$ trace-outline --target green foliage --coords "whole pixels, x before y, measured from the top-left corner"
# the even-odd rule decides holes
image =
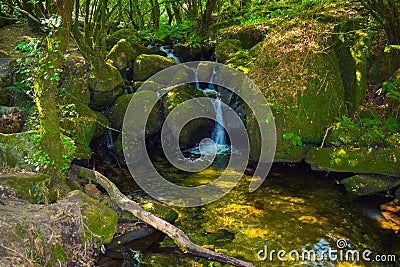
[[[51,255],[50,266],[54,266],[57,262],[64,263],[66,262],[66,252],[60,244],[54,244],[52,250]]]
[[[33,182],[31,183],[30,192],[31,196],[35,199],[36,203],[41,204],[47,204],[50,202],[49,199],[49,180],[43,180],[45,181]]]
[[[302,140],[300,136],[296,135],[293,133],[284,133],[283,136],[282,136],[285,141],[291,141],[293,146],[297,146],[301,147],[303,144]]]
[[[393,82],[389,81],[383,83],[382,86],[382,91],[385,95],[387,98],[392,99],[399,103],[400,103],[400,81],[398,80],[397,80]]]
[[[141,39],[152,43],[161,42],[170,42],[174,40],[187,39],[191,37],[192,29],[193,25],[191,21],[187,20],[179,24],[171,25],[165,24],[161,24],[158,30],[147,29],[139,31],[138,33]]]
[[[337,122],[334,126],[332,133],[330,135],[330,139],[332,143],[339,146],[360,147],[381,147],[400,148],[400,136],[398,132],[400,131],[400,125],[399,120],[395,117],[381,118],[376,114],[372,114],[372,118],[350,118],[346,116],[338,117],[336,118]]]

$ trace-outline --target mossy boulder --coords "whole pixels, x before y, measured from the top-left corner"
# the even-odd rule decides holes
[[[63,133],[73,139],[76,145],[75,158],[82,159],[90,159],[92,155],[91,148],[90,150],[89,145],[96,129],[96,123],[97,117],[96,113],[87,106],[71,95],[68,95],[60,101],[61,108],[68,109],[67,116],[63,118],[60,122],[60,126],[63,130]]]
[[[90,90],[88,85],[87,82],[81,79],[74,79],[63,86],[68,93],[80,101],[82,104],[89,105],[90,101]]]
[[[210,137],[214,124],[213,120],[205,119],[196,119],[188,122],[180,131],[179,136],[174,137],[179,139],[180,144],[184,147],[189,147],[194,145],[202,140],[203,138]],[[164,110],[165,118],[176,107],[182,103],[190,99],[201,97],[206,97],[206,95],[201,91],[190,85],[186,84],[175,88],[167,93],[164,99]],[[177,112],[182,112],[182,116],[178,114],[168,120],[168,128],[173,132],[177,132],[180,126],[180,120],[189,113],[183,109]],[[191,116],[194,115],[190,112]],[[201,109],[201,106],[197,107]]]
[[[128,72],[133,70],[133,63],[136,58],[138,55],[137,53],[132,47],[126,39],[120,39],[113,47],[107,56],[107,59],[111,60],[113,65],[114,66],[121,72],[122,76],[126,79],[128,75]]]
[[[324,41],[323,35],[311,43],[306,41],[306,36],[312,35],[315,25],[301,28],[295,25],[288,28],[282,32],[271,32],[264,42],[263,46],[259,46],[258,57],[252,66],[249,73],[266,98],[274,115],[276,130],[277,143],[275,157],[275,161],[301,161],[309,146],[320,145],[327,127],[333,123],[337,117],[345,111],[344,100],[344,90],[340,74],[339,65],[333,50],[320,50],[329,44]],[[250,109],[246,107],[247,124],[251,148],[251,158],[258,159],[259,136],[255,119]]]
[[[109,114],[112,127],[119,130],[122,130],[123,121],[125,116],[134,118],[134,116],[141,116],[145,113],[152,107],[147,103],[143,103],[143,106],[137,108],[138,113],[134,114],[126,114],[127,108],[134,94],[128,94],[127,94],[118,98],[112,107]],[[158,105],[154,105],[156,106],[151,110],[147,123],[146,132],[146,136],[148,136],[157,133],[161,129],[162,121],[161,116],[161,112],[163,112],[158,109]],[[147,91],[142,91],[135,93],[136,94],[140,94],[143,99],[146,99],[146,96],[155,94],[154,92],[145,90]]]
[[[347,172],[364,173],[400,176],[400,151],[397,149],[373,148],[337,148],[332,147],[328,148],[314,148],[310,150],[305,158],[306,162],[313,166],[314,169],[325,170],[339,172]]]
[[[85,238],[90,239],[94,239],[98,245],[103,243],[107,243],[111,241],[118,228],[118,213],[107,206],[102,204],[98,201],[90,197],[81,191],[76,190],[69,193],[62,201],[75,204],[79,206],[81,210],[83,223],[88,228],[85,228]]]
[[[133,44],[137,42],[136,29],[126,28],[125,29],[121,29],[114,32],[107,36],[106,42],[108,48],[111,48],[117,44],[121,39],[125,39],[129,44]]]
[[[144,81],[146,80],[153,75],[164,69],[177,64],[177,62],[162,56],[156,55],[140,54],[136,59],[134,63],[134,80],[137,81]]]
[[[123,85],[124,81],[119,70],[115,67],[108,60],[104,65],[100,67],[95,69],[88,80],[88,83],[91,90],[91,100],[90,107],[95,110],[100,111],[105,109],[113,104],[116,99],[124,93]]]
[[[215,50],[216,60],[221,63],[224,63],[229,59],[236,53],[242,49],[242,46],[240,40],[236,39],[225,39],[224,41],[218,42],[215,48]]]
[[[376,193],[385,192],[394,188],[400,185],[400,178],[380,175],[355,175],[344,179],[339,182],[345,186],[347,192],[350,192],[358,196],[362,196],[369,195]]]
[[[261,24],[253,24],[255,25],[237,26],[237,25],[225,28],[218,31],[218,35],[219,39],[223,40],[230,39],[236,39],[240,40],[241,46],[245,49],[249,49],[258,43],[262,41],[265,37],[267,32],[267,28]]]

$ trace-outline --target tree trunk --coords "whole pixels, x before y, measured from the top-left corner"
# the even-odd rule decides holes
[[[74,174],[83,174],[84,176],[94,180],[105,189],[112,200],[123,210],[130,212],[138,218],[157,229],[169,236],[178,246],[182,250],[186,253],[216,261],[226,264],[230,264],[234,266],[243,267],[253,267],[252,263],[247,262],[231,257],[211,251],[192,242],[183,231],[177,228],[171,224],[142,209],[140,205],[123,195],[113,183],[99,172],[84,168],[79,166],[73,165],[70,170]]]

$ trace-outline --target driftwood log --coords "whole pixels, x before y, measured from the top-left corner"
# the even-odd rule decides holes
[[[148,224],[164,233],[171,238],[184,253],[188,253],[200,257],[239,267],[254,267],[252,263],[247,262],[215,252],[200,246],[192,242],[183,231],[164,220],[143,209],[138,203],[130,199],[119,191],[116,185],[110,181],[107,177],[96,171],[75,165],[71,166],[71,172],[74,174],[83,174],[87,177],[94,180],[105,189],[112,200],[123,210],[127,211]]]

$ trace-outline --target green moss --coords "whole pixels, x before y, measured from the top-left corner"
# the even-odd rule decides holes
[[[37,134],[33,132],[27,132],[12,134],[4,134],[0,133],[0,161],[12,167],[18,167],[30,169],[33,167],[29,164],[25,160],[28,155],[32,155],[34,151],[34,147],[31,141],[33,135]]]
[[[54,266],[55,264],[59,262],[64,263],[66,262],[66,252],[60,244],[54,244],[51,251],[51,255],[50,266]]]
[[[242,46],[240,40],[236,39],[225,39],[224,41],[218,42],[215,48],[215,53],[217,61],[221,63],[224,63],[229,59],[237,52],[242,49]]]
[[[319,168],[332,171],[343,172],[369,173],[380,174],[385,174],[389,175],[400,176],[400,162],[398,161],[400,158],[400,151],[396,149],[391,149],[377,148],[373,149],[361,148],[314,148],[307,153],[306,162]]]
[[[106,41],[107,43],[107,47],[111,48],[115,45],[122,39],[126,39],[128,43],[132,45],[133,44],[137,42],[137,37],[135,33],[136,31],[133,29],[125,28],[127,29],[121,29],[114,32],[108,36]]]
[[[316,42],[311,45],[303,42],[300,36],[310,34],[304,29],[305,33],[298,31],[299,39],[292,37],[287,40],[283,38],[289,38],[278,33],[273,35],[266,39],[263,47],[259,47],[258,57],[251,70],[251,75],[271,105],[275,120],[277,141],[276,155],[275,160],[280,161],[292,160],[297,161],[301,160],[307,148],[293,148],[292,142],[283,139],[283,134],[292,133],[300,137],[303,143],[307,145],[317,145],[321,143],[326,128],[334,122],[336,117],[344,111],[344,91],[341,79],[339,67],[334,51],[330,50],[323,52],[318,51],[324,43],[320,44]],[[248,125],[250,136],[251,147],[259,146],[256,129],[254,117],[249,116]],[[250,110],[246,110],[246,114],[250,114]],[[281,42],[281,47],[275,44]],[[255,159],[258,155],[252,155]]]
[[[134,80],[139,81],[144,81],[146,80],[153,75],[162,70],[169,67],[177,64],[177,62],[162,56],[156,55],[140,54],[136,59],[134,65]]]
[[[347,191],[355,194],[359,196],[363,196],[381,192],[385,192],[396,187],[396,186],[400,185],[400,179],[398,178],[391,177],[379,175],[356,175],[342,180],[341,182],[345,187]]]
[[[71,95],[67,95],[64,99],[60,100],[60,105],[68,108],[66,113],[63,118],[60,122],[60,126],[63,130],[63,134],[71,138],[75,142],[76,148],[75,154],[75,158],[91,158],[91,150],[89,147],[89,145],[96,129],[96,125],[97,115],[87,106]],[[63,107],[60,108],[63,110]]]
[[[88,83],[91,90],[91,100],[90,107],[95,110],[100,111],[108,107],[120,96],[124,94],[123,83],[124,82],[120,72],[116,67],[112,66],[111,62],[108,61],[103,67],[96,68],[89,78]]]
[[[240,40],[241,46],[245,49],[249,49],[264,39],[267,31],[266,27],[261,24],[254,24],[252,25],[238,26],[234,26],[222,29],[218,33],[218,37],[223,40],[226,39],[236,39]]]
[[[107,243],[111,241],[113,237],[117,230],[118,222],[118,216],[117,212],[102,204],[96,200],[88,196],[81,191],[77,190],[69,193],[65,200],[76,203],[80,207],[82,214],[83,222],[85,226],[85,238],[90,238],[95,240],[98,244],[103,243]]]
[[[113,65],[120,70],[122,70],[128,67],[132,67],[132,63],[136,58],[138,54],[137,53],[132,47],[126,39],[120,39],[114,46],[111,50],[107,56],[107,59],[111,60]]]
[[[150,212],[156,216],[171,223],[172,223],[178,218],[178,214],[170,207],[166,205],[153,201],[146,201],[141,203],[142,208]]]
[[[37,185],[44,182],[49,181],[50,177],[44,174],[37,174],[33,175],[12,175],[4,176],[0,179],[6,181],[10,186],[14,188],[19,198],[25,199],[31,203],[36,203],[38,202],[33,193],[32,188],[33,190],[33,185]]]

